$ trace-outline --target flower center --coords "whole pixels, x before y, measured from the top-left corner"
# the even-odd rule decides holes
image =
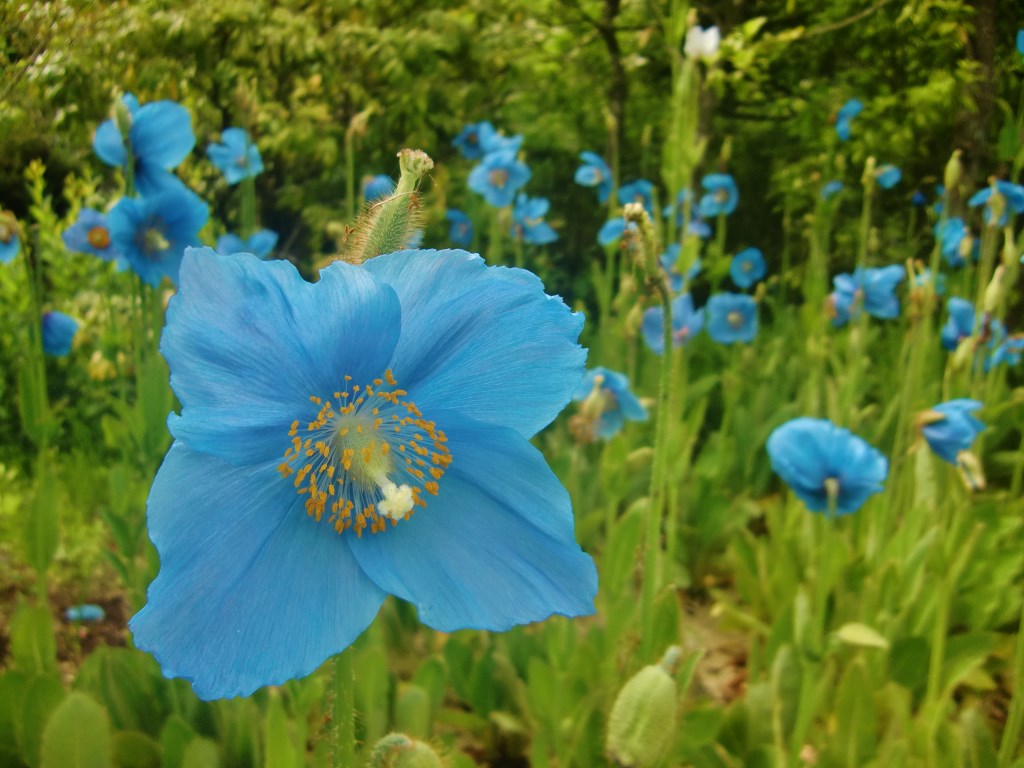
[[[741,264],[741,268],[744,272],[748,272],[752,271],[753,267],[753,263],[749,261],[742,261]]]
[[[319,522],[325,513],[338,534],[352,528],[359,537],[368,526],[371,533],[379,533],[412,515],[415,506],[427,506],[421,492],[438,495],[439,481],[452,462],[445,433],[432,421],[426,420],[413,402],[403,399],[407,391],[399,389],[391,371],[367,385],[351,384],[351,376],[344,376],[344,390],[333,392],[333,400],[310,396],[310,401],[318,410],[304,428],[296,419],[288,432],[291,442],[278,469],[284,478],[291,478],[297,494],[307,496],[304,509]]]
[[[0,219],[0,242],[8,243],[13,239],[15,232],[14,227],[9,225],[4,221]]]
[[[509,174],[507,170],[501,169],[495,169],[490,172],[489,177],[490,183],[497,188],[503,188],[509,179]]]
[[[741,312],[734,310],[728,313],[726,318],[729,325],[734,328],[740,328],[745,321]]]
[[[111,242],[109,231],[104,226],[95,226],[90,228],[86,236],[87,242],[94,248],[102,250],[108,248]]]
[[[164,251],[170,248],[170,243],[159,229],[155,226],[151,226],[145,230],[142,236],[142,249],[147,257],[151,258]]]
[[[713,195],[714,200],[720,204],[723,204],[727,202],[729,198],[729,194],[727,190],[723,188],[724,189],[719,189],[714,192]]]

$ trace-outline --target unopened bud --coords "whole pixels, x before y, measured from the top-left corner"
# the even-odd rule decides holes
[[[1009,269],[1015,269],[1016,265],[1020,263],[1016,251],[1013,232],[1011,228],[1007,225],[1004,231],[1004,240],[1003,247],[1001,251],[1001,262]]]
[[[414,177],[416,182],[434,168],[434,162],[423,150],[415,150],[406,148],[401,150],[398,154],[401,173],[404,176],[408,174]]]
[[[1000,264],[995,270],[991,280],[985,291],[983,302],[983,311],[987,313],[995,313],[1000,305],[1003,292],[1003,278],[1005,271],[1005,267]]]
[[[132,124],[132,117],[129,109],[122,99],[118,99],[115,104],[113,110],[113,118],[116,126],[123,137],[128,138]]]
[[[947,196],[958,186],[962,177],[962,165],[960,159],[962,152],[959,148],[953,151],[953,152],[945,168],[944,175],[944,183]]]
[[[876,179],[876,175],[875,171],[876,167],[876,161],[873,156],[869,156],[866,160],[861,180],[862,185],[867,189],[873,188]]]
[[[623,327],[623,332],[626,339],[636,339],[643,321],[644,310],[640,304],[634,304],[629,311],[626,316]]]
[[[967,488],[972,492],[984,490],[986,486],[986,481],[983,467],[979,459],[971,451],[961,451],[957,456],[957,467],[962,480]]]
[[[965,337],[958,345],[950,361],[950,365],[954,371],[964,370],[969,364],[974,354],[975,342],[973,337]]]
[[[679,651],[674,646],[658,665],[645,666],[624,685],[614,703],[609,718],[606,749],[611,760],[624,768],[650,768],[661,763],[669,751],[674,737],[677,702],[677,689],[675,680],[668,670],[677,663]]]
[[[431,748],[422,742],[416,741],[403,734],[393,733],[382,738],[375,744],[369,760],[369,768],[442,768],[441,760]]]
[[[634,450],[629,453],[626,458],[626,468],[629,473],[634,474],[644,471],[651,465],[653,457],[653,447],[645,446]]]
[[[993,227],[998,227],[1006,213],[1006,199],[997,186],[995,177],[989,179],[991,192],[986,207],[987,209],[985,219],[987,225]]]

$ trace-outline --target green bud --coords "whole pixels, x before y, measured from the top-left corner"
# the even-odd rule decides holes
[[[660,763],[668,753],[674,737],[677,702],[677,684],[669,671],[678,661],[679,648],[671,647],[659,664],[644,667],[624,685],[614,703],[609,717],[606,749],[610,759],[623,768],[650,768]]]
[[[132,117],[128,108],[124,103],[122,99],[118,98],[113,108],[113,117],[115,124],[122,136],[127,139],[132,125]]]
[[[369,768],[442,768],[442,763],[439,757],[428,745],[414,740],[403,734],[393,733],[382,738],[375,744],[369,759]]]
[[[1017,255],[1014,240],[1013,230],[1007,225],[1004,229],[1004,240],[1003,247],[1001,251],[1001,262],[1009,269],[1014,269],[1020,262]]]
[[[395,707],[395,721],[397,726],[416,737],[425,737],[429,735],[431,719],[431,703],[429,695],[422,687],[415,685],[409,685],[403,688],[397,699]]]
[[[962,152],[959,148],[953,151],[953,152],[945,168],[944,175],[944,183],[947,197],[959,185],[963,171],[960,159]]]
[[[638,336],[639,330],[643,322],[644,308],[639,304],[634,304],[627,314],[624,323],[624,336],[628,339],[634,339]]]
[[[861,182],[865,189],[873,189],[876,178],[876,161],[873,156],[869,156],[866,160],[862,177]]]
[[[983,311],[987,313],[995,313],[1000,305],[1003,291],[1003,279],[1005,271],[1005,267],[1000,264],[994,271],[992,278],[985,291],[983,302]]]
[[[626,468],[629,473],[634,474],[647,471],[653,460],[653,448],[646,446],[631,451],[626,458]]]
[[[954,353],[950,362],[953,371],[957,371],[964,370],[970,362],[973,357],[975,349],[975,337],[967,337],[960,341]]]

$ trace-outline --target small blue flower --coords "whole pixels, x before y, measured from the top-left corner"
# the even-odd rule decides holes
[[[638,179],[620,187],[617,192],[617,198],[620,204],[624,206],[629,203],[641,203],[646,211],[653,216],[653,184],[649,181],[642,179]]]
[[[385,174],[380,174],[373,176],[368,176],[363,179],[362,188],[363,197],[365,202],[369,203],[379,198],[389,195],[394,190],[395,185],[391,177]]]
[[[820,195],[823,200],[828,200],[840,192],[844,187],[843,181],[833,180],[827,183],[821,188]]]
[[[445,218],[450,224],[448,236],[450,241],[455,245],[464,246],[468,246],[472,243],[473,237],[473,227],[471,219],[463,211],[456,209],[448,209]]]
[[[902,176],[900,169],[893,165],[888,164],[880,166],[876,170],[875,177],[878,184],[885,189],[891,189],[901,180]]]
[[[969,450],[977,434],[985,428],[985,424],[970,414],[983,406],[981,402],[969,399],[956,399],[932,407],[919,416],[921,432],[934,453],[946,462],[954,465],[958,464],[957,456],[963,451]]]
[[[228,184],[233,185],[246,178],[254,177],[263,171],[264,167],[258,147],[251,141],[247,132],[241,128],[228,128],[221,132],[221,143],[211,143],[207,149],[207,156],[216,167],[223,173]]]
[[[572,396],[575,402],[594,402],[598,418],[595,431],[598,438],[607,439],[621,431],[626,420],[635,421],[645,421],[648,417],[648,413],[637,397],[631,392],[627,375],[602,367],[597,367],[588,371]]]
[[[989,204],[993,191],[991,185],[975,193],[968,201],[969,207],[978,207],[985,204],[985,223],[991,225],[996,223],[1000,226],[1004,226],[1008,219],[1008,211],[1017,214],[1024,212],[1024,186],[1001,180],[995,181],[996,189],[1003,198],[1005,205],[998,222],[994,222],[994,214]]]
[[[611,192],[613,181],[611,169],[600,156],[593,152],[585,151],[580,154],[580,159],[584,164],[576,170],[574,179],[576,183],[584,186],[597,188],[598,201],[603,204],[607,201]]]
[[[914,276],[914,282],[915,286],[923,288],[932,283],[932,274],[930,270],[926,268]],[[934,293],[939,296],[945,295],[947,288],[947,280],[946,275],[942,273],[938,273],[933,286]]]
[[[712,228],[703,219],[697,218],[690,221],[688,232],[704,240],[708,239],[712,234]]]
[[[812,512],[828,512],[832,496],[836,515],[846,515],[857,511],[871,495],[881,492],[888,473],[888,462],[885,456],[861,438],[825,419],[802,417],[787,422],[774,430],[769,437],[766,446],[773,469]]]
[[[971,254],[975,240],[963,220],[959,218],[951,218],[940,224],[935,225],[935,235],[940,241],[941,253],[948,266],[955,268],[965,264],[965,256]]]
[[[125,94],[121,101],[130,119],[129,137],[134,165],[135,187],[144,195],[152,194],[170,186],[181,187],[181,182],[170,171],[187,157],[195,145],[195,137],[192,131],[191,116],[187,109],[176,102],[164,100],[141,105],[131,94]],[[113,119],[98,125],[94,136],[93,148],[99,158],[109,166],[125,168],[128,160],[124,138]]]
[[[682,226],[685,219],[686,207],[692,196],[690,189],[681,189],[676,196],[675,203],[664,206],[663,211],[663,216],[667,219],[672,216],[674,211],[675,219],[675,226]]]
[[[843,142],[849,140],[851,133],[851,123],[854,118],[861,113],[864,107],[863,103],[856,98],[852,98],[845,103],[838,111],[836,118],[835,129],[838,136]]]
[[[181,264],[179,289],[170,302],[160,346],[182,411],[168,420],[174,441],[153,483],[148,500],[148,530],[160,556],[160,572],[148,588],[148,603],[129,622],[137,648],[153,653],[166,675],[186,678],[203,700],[248,695],[257,688],[309,674],[353,642],[374,619],[388,593],[414,604],[422,622],[444,633],[467,627],[495,631],[557,615],[591,614],[598,581],[593,563],[575,542],[570,496],[529,440],[569,402],[583,376],[586,351],[576,344],[584,318],[544,292],[540,279],[524,270],[492,267],[465,251],[403,251],[374,258],[357,267],[339,261],[321,270],[317,283],[307,283],[288,260],[262,261],[246,254],[217,257],[210,249],[188,249]]]
[[[852,274],[844,273],[833,277],[835,310],[843,322],[833,323],[840,326],[863,308],[869,315],[882,319],[893,319],[898,317],[900,309],[899,299],[895,294],[895,288],[905,277],[905,269],[897,264],[886,267],[878,268],[858,268]]]
[[[222,235],[216,242],[216,252],[221,255],[228,255],[238,253],[250,253],[262,259],[266,259],[274,249],[278,240],[278,233],[268,229],[263,229],[256,232],[248,238],[244,240],[236,235],[229,233]]]
[[[0,210],[0,264],[6,264],[13,260],[20,250],[20,229],[16,219],[9,211]]]
[[[178,283],[178,272],[185,247],[198,244],[198,232],[205,225],[209,215],[208,206],[196,195],[182,186],[177,188],[171,187],[154,195],[140,198],[123,198],[115,205],[108,218],[111,237],[115,247],[143,281],[155,288],[165,276]]]
[[[455,138],[452,143],[460,152],[465,159],[478,160],[484,156],[485,152],[482,146],[481,139],[482,134],[491,135],[496,133],[492,124],[488,120],[483,122],[466,125]]]
[[[80,210],[77,221],[62,234],[62,239],[66,247],[73,252],[90,254],[107,261],[116,261],[120,266],[124,266],[124,262],[113,243],[109,229],[107,217],[99,211],[89,208],[84,208]]]
[[[549,208],[549,201],[545,198],[529,198],[525,193],[519,193],[513,211],[513,223],[510,235],[529,244],[541,245],[551,243],[558,239],[557,233],[543,219]]]
[[[941,330],[941,343],[947,350],[955,351],[962,340],[973,335],[975,314],[974,305],[963,298],[953,297],[947,301],[948,320]]]
[[[492,207],[501,208],[512,204],[517,190],[528,182],[532,174],[528,167],[516,159],[516,153],[510,149],[487,154],[479,164],[473,168],[468,177],[469,188],[483,196]]]
[[[914,207],[921,208],[927,204],[927,200],[924,194],[920,190],[916,190],[913,194],[911,198],[911,203]]]
[[[987,345],[989,353],[984,362],[983,369],[987,372],[1000,365],[1017,366],[1021,361],[1024,350],[1024,334],[1008,335],[1006,329],[1000,321],[992,320],[990,324],[990,331],[991,337]]]
[[[766,263],[760,250],[756,248],[747,248],[734,256],[730,264],[730,276],[735,285],[741,288],[746,289],[763,279],[766,273]]]
[[[105,617],[105,613],[102,607],[94,604],[82,604],[66,608],[65,615],[66,620],[70,622],[89,623],[103,620]]]
[[[607,246],[621,239],[626,230],[634,231],[636,228],[635,224],[630,223],[628,226],[624,218],[620,217],[616,217],[605,222],[599,231],[597,237],[598,243],[602,246]]]
[[[706,304],[706,327],[711,338],[718,343],[729,344],[740,342],[749,343],[756,337],[758,329],[757,305],[753,298],[744,294],[720,293],[711,297]]]
[[[71,352],[72,343],[79,326],[78,322],[73,318],[61,312],[51,311],[43,313],[41,320],[41,333],[43,350],[46,355],[53,357],[61,357],[66,356]]]
[[[684,346],[704,328],[704,310],[694,309],[691,296],[687,293],[674,298],[671,303],[673,332],[672,337],[674,347]],[[651,350],[660,355],[664,352],[663,310],[661,306],[655,306],[646,310],[643,316],[641,332],[645,342]]]
[[[701,218],[708,219],[714,218],[721,214],[728,215],[735,211],[738,204],[739,196],[738,189],[731,175],[719,173],[703,176],[701,183],[706,192],[701,198],[698,208],[698,214]]]
[[[1024,29],[1020,29],[1017,33],[1016,38],[1016,48],[1019,53],[1024,57]]]

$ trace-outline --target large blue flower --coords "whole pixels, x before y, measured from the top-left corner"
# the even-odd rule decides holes
[[[90,254],[108,261],[116,261],[122,269],[126,265],[118,250],[113,243],[109,228],[109,224],[106,216],[97,210],[89,208],[84,208],[80,210],[77,221],[62,234],[62,238],[65,245],[70,251]]]
[[[843,141],[849,140],[851,133],[851,122],[863,109],[863,103],[855,97],[842,104],[844,105],[837,111],[835,127],[838,137]]]
[[[263,171],[264,167],[258,147],[251,140],[247,132],[241,128],[228,128],[221,132],[221,143],[211,143],[207,149],[207,155],[213,164],[223,173],[228,184],[233,185],[248,177],[254,177]]]
[[[119,201],[109,215],[110,234],[114,245],[132,268],[143,281],[156,287],[165,275],[177,284],[179,269],[185,247],[198,244],[198,232],[206,223],[209,213],[208,206],[195,194],[182,186],[169,188],[154,195],[140,198],[124,198]]]
[[[180,187],[181,183],[170,171],[187,157],[195,145],[195,137],[192,130],[191,116],[187,109],[176,102],[165,100],[142,105],[130,94],[126,94],[121,100],[129,118],[128,138],[131,148],[136,189],[144,194],[151,194],[171,186]],[[129,159],[124,137],[114,120],[108,120],[99,125],[94,136],[93,147],[98,157],[109,166],[125,168]]]
[[[216,245],[216,252],[222,255],[228,255],[238,253],[251,253],[262,259],[268,257],[275,247],[278,240],[278,233],[268,229],[261,229],[244,240],[235,234],[227,233],[218,238]]]
[[[20,230],[16,219],[9,211],[0,210],[0,264],[5,264],[13,260],[20,250]]]
[[[709,335],[718,343],[729,344],[740,342],[751,342],[756,337],[758,329],[757,305],[754,299],[744,294],[721,293],[711,296],[706,305],[706,324]]]
[[[41,320],[41,337],[44,354],[55,357],[63,357],[70,353],[73,340],[80,324],[73,318],[63,313],[55,311],[43,312]]]
[[[958,455],[963,451],[969,450],[977,434],[985,428],[985,424],[970,414],[983,406],[979,401],[968,399],[958,399],[936,405],[921,414],[919,418],[922,434],[935,454],[952,465],[958,465]]]
[[[698,206],[698,216],[707,219],[713,218],[721,214],[728,215],[735,211],[738,204],[739,196],[738,189],[732,176],[727,174],[716,173],[704,176],[701,181],[702,187],[706,190],[706,194],[702,196]]]
[[[513,201],[517,190],[531,178],[531,172],[527,166],[517,160],[515,150],[501,150],[486,155],[480,164],[474,167],[468,176],[468,184],[471,189],[484,197],[489,204],[498,208],[510,205]]]
[[[461,251],[405,251],[378,257],[359,267],[338,262],[322,270],[319,281],[310,285],[287,261],[261,262],[248,255],[217,257],[207,249],[189,249],[182,265],[179,292],[171,300],[161,346],[182,411],[168,422],[175,441],[156,476],[148,501],[148,529],[161,558],[161,571],[148,590],[148,603],[129,623],[137,646],[154,654],[167,676],[188,678],[202,699],[247,695],[257,688],[308,674],[356,639],[390,593],[416,605],[421,621],[443,632],[469,627],[498,631],[555,614],[591,614],[597,583],[593,561],[575,544],[570,498],[529,439],[560,412],[581,381],[586,352],[576,344],[584,319],[544,292],[538,277],[520,269],[487,268],[480,257]]]
[[[643,421],[649,417],[646,409],[630,389],[628,378],[625,374],[602,367],[598,367],[588,371],[573,395],[573,401],[585,403],[583,410],[587,411],[587,404],[593,403],[596,423],[592,425],[593,429],[592,435],[606,440],[621,431],[626,420]]]
[[[766,263],[760,250],[756,248],[747,248],[734,256],[730,264],[730,276],[734,284],[741,288],[746,289],[763,279],[766,273]]]
[[[976,192],[969,200],[967,204],[971,207],[985,206],[985,222],[990,225],[1004,226],[1008,218],[1008,211],[1017,214],[1024,212],[1024,186],[1003,180],[996,180],[995,185],[996,189],[1003,199],[1003,205],[999,219],[995,222],[995,216],[990,203],[994,189],[990,186]]]
[[[472,244],[473,234],[473,227],[471,219],[463,211],[456,209],[448,209],[445,218],[450,224],[448,237],[450,241],[455,245],[466,247]]]
[[[802,417],[787,422],[774,430],[769,437],[766,445],[773,469],[812,512],[828,512],[830,494],[834,499],[836,513],[840,515],[853,513],[860,508],[870,495],[881,491],[888,472],[888,461],[882,454],[861,438],[827,420]]]
[[[674,347],[682,347],[701,331],[704,325],[704,309],[695,310],[690,294],[686,293],[674,298],[671,303],[673,333],[672,340]],[[664,311],[661,306],[654,306],[645,311],[642,319],[641,332],[645,342],[651,350],[660,355],[664,353],[664,332],[663,325]]]
[[[831,296],[836,312],[835,325],[841,325],[858,314],[861,307],[871,316],[883,319],[893,319],[899,316],[900,307],[899,300],[895,293],[895,288],[906,276],[905,269],[897,264],[880,268],[858,268],[852,274],[843,273],[832,278],[835,291]]]
[[[620,187],[617,192],[617,198],[619,203],[624,206],[629,203],[640,203],[649,214],[653,215],[653,194],[654,186],[650,181],[643,179],[638,179]]]
[[[552,227],[543,220],[549,209],[549,201],[545,198],[529,198],[525,193],[520,193],[517,197],[513,212],[513,222],[510,234],[513,238],[521,239],[526,243],[538,245],[548,244],[558,239],[558,235]]]
[[[963,339],[973,335],[975,314],[974,305],[963,298],[953,297],[947,301],[947,309],[949,316],[941,331],[941,342],[946,349],[951,351],[955,350]]]
[[[611,169],[600,156],[593,152],[585,151],[580,154],[580,159],[584,164],[576,170],[574,178],[577,184],[590,187],[596,187],[599,202],[603,204],[607,201],[611,191],[613,182]]]

